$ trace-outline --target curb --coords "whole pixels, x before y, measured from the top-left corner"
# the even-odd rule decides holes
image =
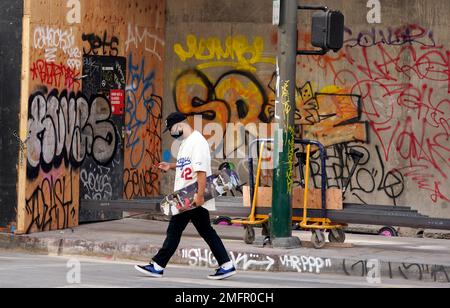
[[[240,249],[236,251],[230,251],[230,255],[238,270],[243,271],[283,272],[323,274],[358,277],[376,283],[378,276],[384,281],[390,279],[402,279],[415,281],[430,282],[450,283],[450,266],[435,264],[409,264],[389,261],[344,259],[343,257],[324,258],[310,255],[294,255],[278,250],[274,253],[266,253],[265,249],[249,246],[248,249]],[[0,234],[0,249],[25,251],[31,253],[42,253],[60,256],[77,256],[106,258],[108,260],[127,260],[147,263],[158,251],[160,247],[142,244],[132,244],[122,241],[99,241],[77,240],[62,238],[41,238],[22,235]],[[192,248],[180,247],[171,260],[171,264],[184,265],[195,267],[217,268],[218,265],[210,250],[206,248]]]

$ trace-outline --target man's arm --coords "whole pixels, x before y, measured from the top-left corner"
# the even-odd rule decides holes
[[[170,170],[172,170],[176,169],[176,163],[169,163],[163,162],[158,164],[158,168],[166,172]]]
[[[194,199],[194,203],[195,203],[197,207],[203,206],[205,203],[204,196],[206,188],[206,184],[207,180],[206,172],[197,172],[197,179],[198,187],[198,191]]]

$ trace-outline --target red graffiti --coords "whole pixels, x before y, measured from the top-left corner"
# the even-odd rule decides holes
[[[394,29],[365,31],[354,35],[350,29],[346,30],[347,37],[346,48],[339,53],[324,57],[305,57],[301,59],[300,66],[304,71],[309,68],[311,73],[321,68],[327,78],[331,75],[336,86],[350,89],[350,93],[361,95],[363,99],[363,118],[369,121],[372,134],[376,138],[370,142],[380,145],[380,153],[385,161],[393,166],[401,162],[401,167],[396,169],[412,182],[416,184],[419,189],[428,193],[432,202],[436,203],[442,200],[450,202],[450,197],[443,192],[450,174],[450,89],[450,51],[436,43],[432,31],[416,25],[409,25]]]
[[[62,64],[58,64],[50,62],[46,62],[45,60],[38,60],[31,65],[32,80],[39,80],[43,84],[47,85],[54,88],[62,89],[66,89],[70,91],[76,91],[80,90],[80,81],[78,78],[80,77],[80,73],[75,70],[68,67]]]

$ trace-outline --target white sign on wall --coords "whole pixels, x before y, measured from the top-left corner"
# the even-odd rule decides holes
[[[280,0],[273,0],[273,24],[274,26],[278,26],[280,25],[280,21],[281,5]]]

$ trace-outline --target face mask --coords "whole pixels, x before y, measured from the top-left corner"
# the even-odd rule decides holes
[[[184,133],[182,129],[180,130],[174,134],[172,132],[171,135],[174,139],[178,139],[182,137]]]

